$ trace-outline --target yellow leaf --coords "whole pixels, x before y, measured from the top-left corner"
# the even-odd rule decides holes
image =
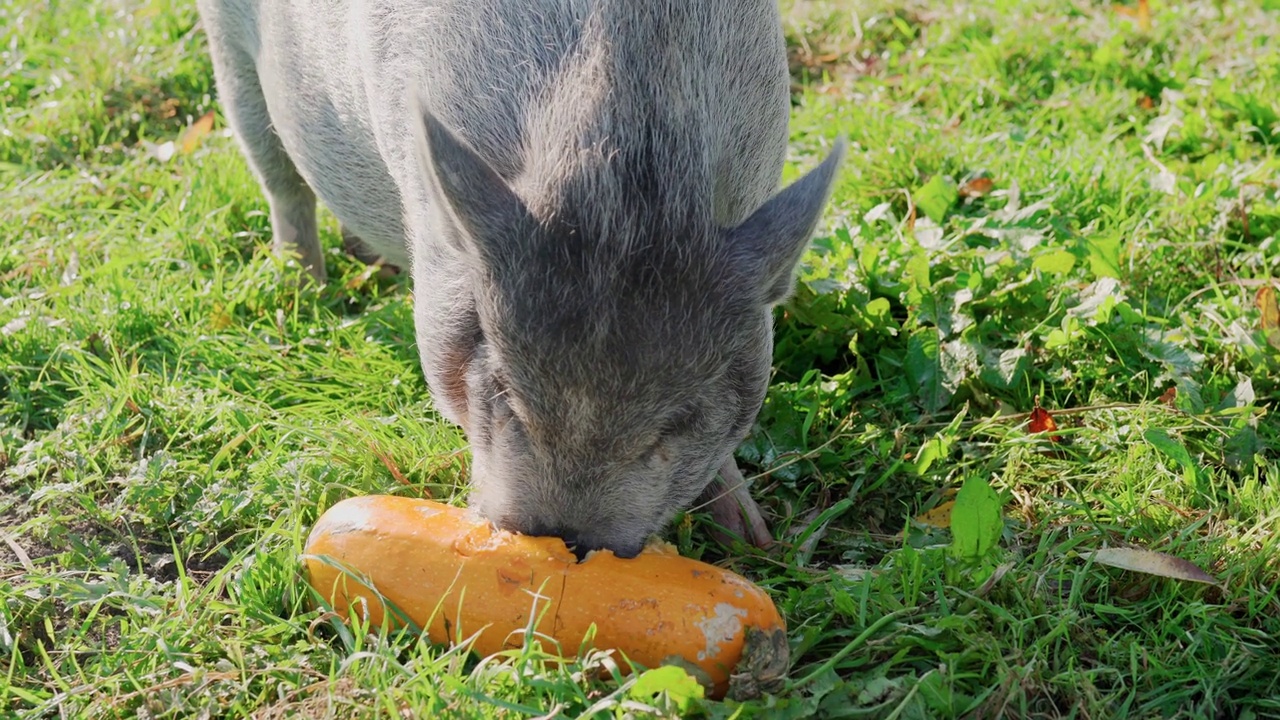
[[[1131,8],[1121,5],[1114,5],[1113,9],[1117,14],[1134,18],[1139,28],[1143,31],[1149,31],[1152,26],[1152,17],[1149,5],[1149,0],[1138,0],[1136,8]]]
[[[220,331],[232,326],[232,317],[228,311],[220,304],[215,306],[211,315],[210,322],[214,330]]]
[[[1275,286],[1266,285],[1259,290],[1255,298],[1255,303],[1261,313],[1260,322],[1260,327],[1267,342],[1275,348],[1280,349],[1280,305],[1277,301]]]
[[[1139,28],[1145,32],[1151,30],[1152,25],[1151,14],[1148,0],[1138,0],[1137,17]]]
[[[184,132],[181,141],[181,150],[183,154],[188,154],[196,149],[204,137],[211,132],[214,122],[214,111],[209,111],[198,119],[189,127]]]
[[[951,514],[955,501],[951,500],[943,503],[920,515],[916,516],[915,520],[919,523],[931,527],[945,529],[949,528],[951,523]]]

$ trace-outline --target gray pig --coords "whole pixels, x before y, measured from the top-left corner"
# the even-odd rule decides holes
[[[522,533],[561,536],[580,554],[603,547],[627,558],[699,496],[723,495],[759,520],[731,457],[761,409],[772,365],[772,307],[790,295],[796,267],[820,218],[845,145],[842,140],[819,167],[778,193],[788,138],[789,79],[777,0],[198,0],[225,113],[269,202],[275,250],[296,254],[316,280],[326,277],[315,217],[317,195],[339,218],[345,236],[411,273],[418,349],[434,402],[442,414],[465,429],[474,456],[470,506],[501,527]],[[721,494],[716,472],[738,484]]]

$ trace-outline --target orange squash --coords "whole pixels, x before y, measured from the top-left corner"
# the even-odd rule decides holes
[[[619,650],[637,664],[651,668],[674,661],[693,671],[713,697],[723,697],[743,653],[749,627],[761,631],[785,665],[785,625],[767,593],[735,573],[677,555],[673,549],[651,546],[633,559],[620,559],[607,550],[593,553],[580,563],[559,538],[527,536],[501,531],[461,509],[426,500],[389,496],[362,496],[338,502],[320,518],[307,539],[304,558],[309,583],[332,608],[346,618],[357,612],[376,628],[390,615],[390,626],[403,626],[404,616],[442,645],[476,635],[472,649],[484,656],[520,645],[532,619],[535,633],[559,641],[561,651],[572,654],[580,648],[591,624],[597,626],[592,647]],[[404,615],[388,612],[387,603]]]

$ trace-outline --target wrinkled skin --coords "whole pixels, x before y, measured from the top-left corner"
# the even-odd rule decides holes
[[[775,0],[199,0],[225,112],[269,201],[276,248],[296,255],[316,279],[326,277],[314,220],[317,196],[340,218],[347,250],[411,272],[418,351],[439,412],[465,429],[474,454],[471,505],[505,529],[565,537],[580,553],[604,547],[628,557],[699,496],[750,520],[735,527],[762,544],[762,524],[731,457],[757,415],[767,386],[772,350],[771,309],[791,293],[793,272],[818,221],[844,149],[840,143],[819,167],[778,193],[786,151],[790,85]]]

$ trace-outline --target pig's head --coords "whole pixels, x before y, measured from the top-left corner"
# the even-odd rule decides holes
[[[587,176],[569,177],[553,192],[504,181],[474,150],[426,112],[417,150],[432,194],[442,209],[434,229],[461,259],[471,296],[457,301],[466,311],[455,336],[464,346],[447,352],[453,366],[435,374],[450,381],[432,383],[437,406],[466,430],[473,451],[472,507],[501,527],[526,534],[560,536],[580,554],[604,547],[625,558],[638,554],[648,537],[696,498],[746,435],[765,397],[772,361],[772,308],[791,293],[794,270],[819,219],[843,151],[842,142],[821,165],[759,207],[736,227],[719,227],[711,219],[710,203],[663,196],[664,178],[623,180],[621,192]],[[600,155],[599,163],[621,163],[625,174],[627,157]]]

